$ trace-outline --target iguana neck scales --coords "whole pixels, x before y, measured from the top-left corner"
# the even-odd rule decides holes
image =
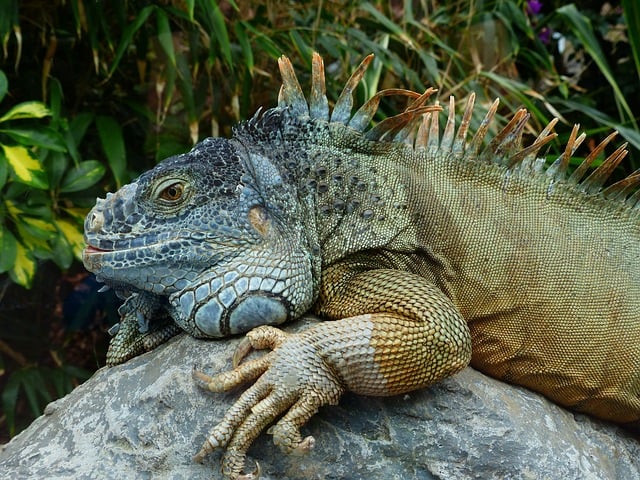
[[[499,104],[495,101],[475,134],[468,132],[475,98],[471,94],[457,126],[454,100],[450,99],[447,119],[441,133],[438,104],[426,105],[434,89],[421,94],[399,89],[380,91],[353,114],[351,94],[372,59],[368,56],[353,74],[332,110],[326,100],[322,59],[314,55],[310,99],[305,99],[288,58],[279,60],[283,81],[278,106],[258,114],[236,128],[232,139],[205,139],[188,153],[168,159],[96,205],[86,220],[85,266],[126,298],[120,328],[111,345],[107,363],[115,364],[150,349],[182,329],[197,337],[221,337],[250,330],[234,361],[234,370],[212,378],[196,371],[196,380],[215,392],[257,379],[208,437],[198,459],[214,448],[226,448],[222,472],[231,477],[240,476],[247,447],[267,424],[284,414],[270,432],[285,451],[307,452],[314,440],[300,437],[299,427],[322,405],[336,403],[345,390],[371,395],[388,395],[411,391],[453,374],[468,364],[492,376],[537,390],[562,405],[609,420],[629,424],[640,421],[640,260],[637,173],[603,189],[603,184],[626,153],[624,144],[587,176],[590,166],[615,135],[607,137],[571,175],[566,172],[572,155],[585,138],[574,127],[563,154],[549,168],[536,154],[555,137],[553,120],[528,147],[521,144],[529,114],[521,109],[493,139],[486,140]],[[271,326],[300,316],[311,308],[330,320],[299,334],[287,334]],[[369,128],[381,97],[392,94],[408,96],[408,109]],[[257,360],[239,363],[251,349],[270,348],[274,351]]]

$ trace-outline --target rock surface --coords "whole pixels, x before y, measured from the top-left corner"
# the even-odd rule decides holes
[[[506,385],[468,368],[461,373],[430,388],[404,396],[379,399],[346,394],[338,407],[324,407],[302,430],[316,438],[316,447],[308,456],[294,457],[281,454],[264,433],[250,450],[246,469],[252,469],[254,459],[261,463],[263,479],[545,479],[640,479],[640,442],[620,428],[579,415],[575,415],[522,388]],[[190,459],[199,448],[210,428],[222,417],[239,393],[212,394],[199,390],[190,379],[193,364],[206,365],[205,371],[216,372],[227,369],[238,338],[224,341],[202,341],[181,335],[150,353],[113,368],[101,370],[66,397],[49,405],[44,414],[0,451],[0,478],[95,479],[219,479],[219,455],[213,454],[203,466]],[[313,321],[298,322],[297,330]]]

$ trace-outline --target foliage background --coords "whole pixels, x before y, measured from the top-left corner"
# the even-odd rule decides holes
[[[380,88],[401,87],[419,91],[435,85],[443,102],[454,94],[460,103],[472,91],[478,95],[475,125],[495,96],[503,99],[499,113],[505,117],[523,105],[531,111],[530,134],[541,130],[552,117],[560,117],[559,138],[547,155],[555,159],[574,122],[591,136],[577,156],[583,156],[614,128],[633,152],[616,175],[626,175],[638,167],[640,144],[637,113],[640,109],[640,7],[637,0],[616,2],[582,1],[567,5],[560,1],[518,0],[425,0],[284,2],[236,0],[184,0],[105,2],[78,0],[8,0],[0,5],[0,204],[0,388],[2,404],[0,435],[4,441],[27,425],[53,399],[68,392],[103,364],[108,325],[117,320],[115,298],[96,294],[95,281],[85,273],[78,261],[82,246],[82,219],[97,197],[115,189],[166,156],[187,151],[195,141],[206,136],[230,135],[232,125],[252,114],[258,106],[274,106],[279,88],[276,59],[283,53],[291,57],[303,85],[308,85],[311,51],[318,50],[326,60],[329,100],[335,100],[354,65],[372,51],[377,57],[357,95],[361,101]],[[402,107],[394,99],[385,98],[378,120]]]

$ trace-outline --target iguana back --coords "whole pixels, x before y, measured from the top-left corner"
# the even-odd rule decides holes
[[[424,250],[411,256],[403,267],[432,279],[453,301],[469,324],[472,337],[472,366],[495,377],[539,391],[560,404],[604,418],[620,422],[637,421],[640,417],[640,235],[637,212],[621,202],[599,194],[585,194],[588,183],[577,185],[522,166],[508,168],[497,163],[464,161],[452,157],[430,160],[430,154],[421,154],[407,171],[411,187],[409,201],[419,222],[417,242]]]

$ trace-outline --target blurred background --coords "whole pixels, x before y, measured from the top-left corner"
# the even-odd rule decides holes
[[[0,238],[0,443],[5,443],[40,414],[47,403],[69,392],[104,364],[109,326],[116,322],[118,301],[112,294],[97,294],[99,286],[81,265],[82,221],[97,197],[120,187],[167,156],[188,151],[195,142],[207,136],[230,136],[232,125],[251,116],[259,106],[275,106],[280,84],[276,59],[284,53],[291,58],[304,89],[308,87],[312,51],[319,51],[325,60],[329,101],[335,101],[352,70],[367,53],[377,55],[356,95],[360,103],[381,88],[405,88],[421,92],[434,85],[442,103],[454,94],[460,105],[472,91],[477,95],[472,131],[496,97],[502,98],[499,115],[506,118],[523,105],[532,113],[528,133],[533,138],[552,118],[559,117],[558,139],[546,153],[549,163],[556,159],[575,122],[590,136],[574,157],[577,163],[614,129],[621,133],[608,152],[627,141],[631,154],[614,175],[622,177],[634,171],[640,161],[640,2],[511,0],[479,1],[397,0],[361,2],[340,1],[184,0],[108,2],[89,0],[6,0],[0,3]],[[384,97],[376,122],[404,108],[400,100]]]

